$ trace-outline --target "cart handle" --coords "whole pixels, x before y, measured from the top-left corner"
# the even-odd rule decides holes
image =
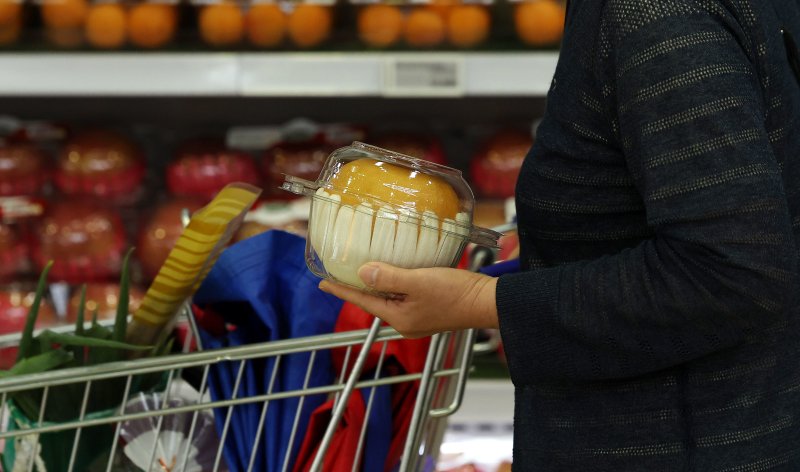
[[[459,409],[463,401],[467,377],[470,369],[472,356],[474,352],[474,348],[469,348],[469,346],[473,346],[477,332],[475,329],[469,329],[466,335],[468,339],[466,343],[467,348],[463,350],[461,362],[462,367],[458,371],[458,376],[456,382],[456,390],[453,395],[453,399],[450,405],[435,409],[431,409],[428,414],[432,417],[437,418],[449,416]]]

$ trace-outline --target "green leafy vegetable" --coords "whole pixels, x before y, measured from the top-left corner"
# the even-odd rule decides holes
[[[15,375],[20,375],[47,371],[63,365],[71,361],[73,357],[71,353],[61,350],[50,350],[50,351],[28,358],[16,363],[7,373]]]
[[[75,333],[79,336],[83,336],[84,332],[84,324],[85,306],[87,286],[84,283],[81,287],[81,292],[77,315]]]
[[[126,359],[129,352],[142,352],[147,356],[163,355],[171,350],[172,339],[166,339],[155,346],[136,345],[125,342],[129,304],[130,277],[128,268],[133,249],[130,249],[124,258],[114,326],[110,329],[99,324],[97,309],[93,310],[91,327],[85,327],[86,303],[86,286],[82,287],[74,333],[59,333],[46,329],[34,337],[33,333],[42,299],[47,289],[47,277],[53,262],[47,264],[39,279],[34,300],[26,319],[25,329],[22,334],[17,360],[13,368],[7,371],[0,371],[0,379],[18,375],[40,373],[68,367],[96,365]],[[23,413],[31,420],[36,420],[43,413],[45,421],[68,421],[74,418],[84,399],[86,384],[76,383],[50,387],[45,411],[40,412],[45,390],[39,388],[11,393],[10,396]],[[121,377],[95,381],[91,385],[87,412],[99,411],[115,407],[122,401],[121,394],[125,387],[126,379]],[[152,388],[162,380],[160,374],[146,374],[133,377],[131,393]]]
[[[127,328],[127,318],[129,314],[129,292],[130,278],[127,270],[123,270],[120,282],[120,290],[115,321],[113,340],[119,342],[124,342]],[[130,258],[135,248],[131,248],[127,253],[124,259],[123,267],[128,268]]]
[[[39,335],[42,340],[49,341],[44,344],[49,344],[56,343],[65,346],[99,347],[122,350],[148,350],[153,348],[153,346],[134,345],[118,341],[95,338],[87,336],[80,336],[63,333],[57,333],[49,330],[45,330]]]
[[[17,358],[17,362],[27,357],[31,357],[31,347],[35,325],[38,315],[41,300],[47,287],[47,277],[54,261],[49,261],[46,265],[40,276],[37,286],[34,300],[27,316],[25,325],[19,347]]]

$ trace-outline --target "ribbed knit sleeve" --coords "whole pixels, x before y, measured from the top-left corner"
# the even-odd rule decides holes
[[[783,322],[794,282],[796,253],[781,175],[764,124],[767,106],[755,65],[759,52],[749,50],[741,28],[722,12],[709,14],[692,1],[657,2],[609,0],[604,7],[596,59],[597,82],[614,136],[608,138],[619,145],[629,173],[644,206],[647,225],[653,236],[613,255],[500,277],[497,292],[500,327],[513,379],[518,386],[541,378],[574,380],[615,379],[658,371],[737,344]]]

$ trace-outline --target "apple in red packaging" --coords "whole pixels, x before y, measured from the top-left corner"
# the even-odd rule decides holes
[[[124,228],[120,217],[112,210],[98,206],[87,199],[55,203],[47,209],[37,228],[33,248],[33,259],[37,269],[42,270],[49,260],[55,261],[50,273],[51,279],[74,283],[108,279],[118,277],[126,244]]]
[[[21,332],[24,328],[28,313],[36,294],[32,291],[13,286],[0,288],[0,334],[5,334]],[[40,305],[35,329],[51,327],[61,323],[50,303],[45,298]],[[6,370],[11,368],[16,361],[17,347],[0,348],[0,369]]]
[[[436,136],[419,133],[405,133],[397,132],[378,136],[371,140],[371,144],[375,146],[432,162],[443,165],[447,163],[441,142]]]
[[[99,320],[111,320],[115,319],[119,300],[119,292],[120,288],[117,283],[91,283],[86,285],[86,293],[84,318],[87,322],[92,319],[94,313],[96,312]],[[66,322],[71,323],[76,322],[80,304],[81,292],[80,287],[76,287],[69,299]],[[144,296],[143,290],[130,285],[129,292],[129,300],[128,309],[129,313],[134,312],[140,304]]]
[[[480,196],[491,198],[510,198],[514,196],[516,183],[522,163],[533,143],[533,138],[529,132],[510,130],[505,130],[494,135],[482,146],[480,151],[472,160],[470,164],[471,179],[474,187]]]
[[[290,175],[309,180],[316,180],[325,162],[333,148],[321,134],[311,139],[298,141],[283,141],[275,144],[266,150],[261,164],[265,179],[265,194],[271,198],[280,199],[295,198],[291,193],[279,190],[286,175]]]
[[[209,201],[226,185],[233,182],[243,182],[255,185],[261,184],[257,167],[250,155],[242,151],[227,148],[222,141],[213,139],[198,139],[187,142],[179,148],[173,161],[169,164],[166,173],[168,190],[174,195],[181,196],[199,197]]]
[[[258,202],[247,214],[241,226],[232,239],[231,244],[274,229],[289,232],[305,238],[308,227],[307,221],[311,203],[306,199],[297,199],[290,201],[270,200]]]
[[[30,144],[15,144],[11,143],[3,145],[0,140],[0,196],[28,196],[40,194],[49,179],[50,171],[46,157],[42,151]]]
[[[187,209],[190,214],[202,208],[202,201],[198,199],[184,198],[178,198],[159,205],[140,229],[138,240],[137,252],[143,273],[149,279],[155,278],[159,270],[183,231],[182,216],[183,209]]]
[[[0,280],[9,280],[25,269],[27,258],[27,247],[22,237],[18,226],[0,223]]]
[[[304,238],[307,233],[307,222],[299,220],[296,220],[275,226],[256,221],[244,221],[239,229],[230,242],[235,243],[243,240],[263,233],[270,230],[280,230],[295,234]]]
[[[145,172],[144,156],[140,148],[124,135],[109,130],[90,130],[75,135],[64,145],[58,155],[54,183],[63,194],[78,196],[91,196],[125,200],[132,200],[139,195]]]

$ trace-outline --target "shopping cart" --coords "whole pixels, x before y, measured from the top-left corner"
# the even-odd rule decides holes
[[[363,396],[368,419],[376,389],[387,385],[414,384],[413,412],[403,446],[399,471],[433,470],[446,425],[446,417],[459,409],[467,380],[476,333],[472,330],[432,335],[423,366],[419,371],[397,373],[383,367],[387,347],[402,337],[390,327],[382,327],[377,319],[369,329],[282,340],[221,349],[187,352],[193,337],[187,337],[183,353],[154,358],[141,359],[0,379],[0,404],[6,406],[16,392],[39,390],[42,398],[39,417],[24,425],[15,424],[6,407],[2,425],[13,425],[0,431],[0,440],[7,443],[0,451],[14,451],[13,465],[6,464],[6,471],[97,471],[141,470],[124,468],[121,461],[124,442],[120,438],[127,425],[146,423],[152,424],[150,458],[145,469],[150,471],[209,470],[226,470],[223,450],[228,435],[233,434],[232,411],[245,405],[256,405],[258,420],[255,443],[262,437],[270,405],[289,398],[299,399],[281,471],[290,471],[293,458],[289,457],[293,444],[300,442],[300,410],[305,399],[313,395],[326,395],[333,399],[331,418],[314,456],[311,471],[322,471],[325,456],[335,452],[330,446],[350,397],[357,391]],[[188,431],[183,432],[189,443],[212,411],[217,423],[218,442],[214,451],[203,451],[207,462],[200,468],[186,468],[191,453],[185,448],[168,462],[158,461],[160,434],[177,414],[188,421]],[[52,423],[43,420],[48,402],[58,402],[57,393],[67,385],[80,386],[83,396],[80,411],[74,412],[74,420]],[[307,354],[306,379],[302,388],[276,391],[272,388],[283,359],[299,353]],[[243,396],[239,393],[245,374],[245,364],[258,359],[273,362],[272,379],[262,395]],[[332,383],[309,387],[308,378],[322,352],[344,354],[346,368]],[[86,411],[94,385],[116,379],[120,386],[119,407],[100,415]],[[145,375],[160,377],[164,392],[153,408],[141,410],[128,407],[136,395],[132,386]],[[212,399],[209,388],[211,373],[223,364],[237,366],[232,396]],[[42,457],[54,436],[59,436],[64,456],[60,465],[49,469]],[[191,378],[198,397],[192,402],[170,402],[170,396],[186,378]],[[85,449],[94,447],[99,437],[111,447],[88,465],[80,461]],[[357,452],[346,470],[362,470],[361,458],[366,442],[366,426],[358,436]],[[377,366],[367,377],[363,375],[368,356],[378,350]],[[19,339],[17,335],[0,336],[0,348],[15,346]],[[196,331],[188,302],[180,315]],[[254,446],[246,470],[255,470],[256,450]],[[486,263],[485,254],[476,264]]]
[[[126,422],[150,418],[157,423],[168,415],[192,413],[195,424],[200,412],[216,409],[230,410],[244,404],[258,404],[261,411],[258,435],[262,434],[264,420],[271,401],[295,397],[302,399],[307,395],[329,394],[337,397],[334,410],[341,409],[354,390],[361,390],[366,400],[367,416],[372,406],[371,395],[373,387],[419,381],[410,428],[405,443],[400,470],[428,470],[435,461],[445,427],[444,418],[459,408],[469,368],[474,332],[468,331],[433,335],[423,371],[394,375],[383,372],[381,359],[372,379],[362,379],[359,374],[371,345],[379,346],[383,355],[389,342],[402,338],[393,328],[384,327],[377,330],[363,330],[256,344],[238,347],[173,355],[164,357],[112,363],[86,368],[75,368],[0,380],[0,400],[4,406],[12,393],[37,389],[43,389],[42,413],[36,423],[27,428],[0,433],[0,440],[14,441],[17,459],[13,470],[44,470],[44,465],[39,458],[41,436],[59,432],[74,432],[70,456],[65,471],[80,471],[75,466],[83,431],[108,424],[114,436],[105,466],[97,470],[114,471],[119,444],[120,426]],[[345,348],[345,359],[350,359],[356,346],[361,348],[349,374],[326,386],[275,392],[269,390],[260,396],[211,400],[207,394],[209,374],[213,366],[222,362],[240,363],[234,385],[234,393],[240,388],[246,360],[273,358],[278,365],[284,356],[304,352],[310,353],[307,373],[313,370],[317,352]],[[165,395],[160,408],[149,411],[126,412],[124,407],[103,417],[89,417],[86,409],[93,382],[118,378],[125,387],[119,405],[126,405],[131,399],[131,386],[135,378],[145,374],[158,374],[166,378]],[[84,400],[75,420],[54,424],[47,424],[41,419],[49,401],[59,401],[48,393],[59,387],[70,384],[84,386]],[[172,384],[190,369],[201,371],[199,382],[200,400],[194,404],[170,407],[169,392],[173,391]],[[336,424],[332,420],[311,470],[322,470],[322,459],[326,453]],[[224,470],[222,448],[230,429],[227,421],[223,427],[212,470]],[[154,461],[150,471],[184,470],[180,463],[158,467]],[[7,347],[19,341],[13,337],[7,336],[0,340],[0,347]],[[299,425],[294,423],[292,441],[302,441],[294,435]],[[284,470],[289,470],[289,457],[284,457]],[[362,432],[358,447],[363,448],[365,436]],[[352,470],[361,470],[357,460],[352,465]],[[341,420],[341,414],[333,414],[336,421]],[[157,452],[154,444],[152,455],[155,459]],[[181,460],[188,461],[188,454]]]

